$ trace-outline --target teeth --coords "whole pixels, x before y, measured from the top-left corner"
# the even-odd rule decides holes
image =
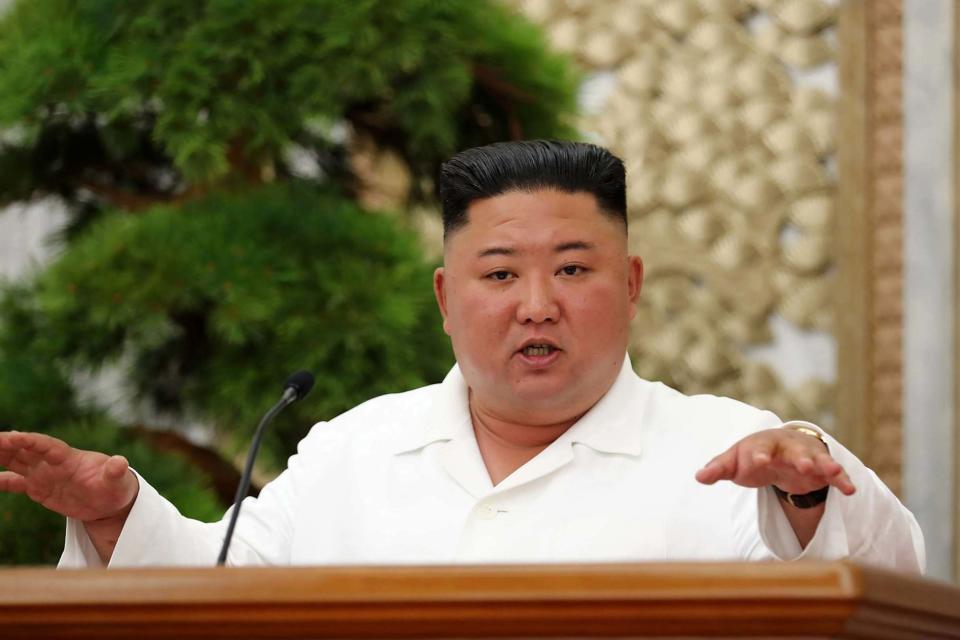
[[[543,356],[547,355],[555,349],[549,345],[531,345],[524,348],[523,351],[524,355],[529,356]]]

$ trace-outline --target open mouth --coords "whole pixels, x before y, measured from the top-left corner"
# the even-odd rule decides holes
[[[529,357],[542,356],[546,356],[558,350],[556,347],[548,344],[532,344],[520,349],[522,354]]]

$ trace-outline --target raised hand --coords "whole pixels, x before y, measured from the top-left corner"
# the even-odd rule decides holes
[[[11,431],[0,433],[0,466],[8,469],[0,472],[0,491],[22,493],[43,506],[59,514],[89,523],[101,523],[118,519],[120,528],[138,492],[138,481],[129,469],[128,461],[120,456],[108,456],[101,453],[76,449],[61,440],[42,434]]]
[[[712,484],[721,480],[728,480],[745,487],[761,487],[773,485],[788,493],[803,494],[831,485],[846,495],[852,495],[856,489],[841,465],[834,460],[822,442],[814,437],[789,428],[777,428],[758,432],[739,441],[727,450],[714,458],[696,473],[696,479],[703,484]]]

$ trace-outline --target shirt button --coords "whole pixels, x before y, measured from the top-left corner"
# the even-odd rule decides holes
[[[497,514],[497,510],[493,505],[488,503],[485,503],[479,506],[478,515],[481,519],[490,520],[496,518]]]

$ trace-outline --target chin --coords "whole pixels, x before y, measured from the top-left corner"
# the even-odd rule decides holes
[[[555,415],[561,420],[583,413],[594,403],[586,402],[580,394],[574,395],[570,393],[571,385],[544,384],[546,385],[524,385],[524,389],[514,389],[515,406],[517,410],[534,416]],[[580,405],[590,405],[585,407]]]

